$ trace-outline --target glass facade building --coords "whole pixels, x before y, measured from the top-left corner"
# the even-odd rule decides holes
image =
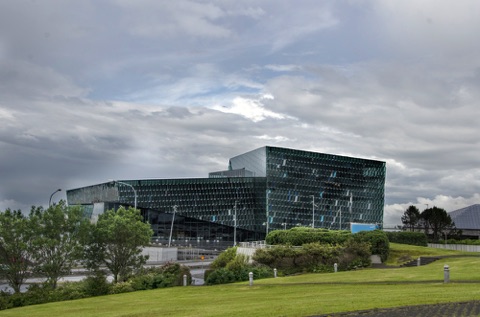
[[[176,240],[189,241],[233,241],[235,235],[237,241],[259,240],[264,238],[267,232],[276,229],[286,229],[296,226],[313,226],[317,228],[348,229],[351,222],[383,224],[383,214],[385,174],[385,162],[268,146],[231,158],[227,170],[210,173],[208,178],[127,180],[100,184],[66,191],[69,205],[82,205],[93,219],[105,210],[121,205],[134,205],[135,196],[131,186],[135,188],[137,204],[145,219],[151,224],[157,238],[164,241],[172,231],[171,224],[174,216],[173,236]]]

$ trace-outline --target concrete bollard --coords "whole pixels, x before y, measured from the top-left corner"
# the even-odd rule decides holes
[[[249,272],[249,285],[252,286],[253,286],[253,272]]]
[[[417,259],[417,266],[421,266],[421,259],[419,256]]]
[[[336,273],[338,269],[338,267],[337,263],[334,263],[334,272]]]
[[[274,268],[274,278],[277,278],[277,270],[278,269]]]
[[[187,286],[187,275],[184,274],[183,277],[183,286]]]
[[[444,267],[444,283],[449,283],[450,277],[449,266],[445,264]]]

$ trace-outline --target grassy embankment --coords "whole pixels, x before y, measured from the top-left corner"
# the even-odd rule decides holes
[[[216,286],[196,287],[180,287],[107,296],[19,308],[0,312],[0,316],[106,316],[244,316],[305,316],[367,309],[471,300],[480,300],[480,257],[443,259],[423,267],[383,269],[365,269],[356,271],[325,274],[309,274],[254,281],[254,286],[250,287],[248,282]],[[413,258],[424,255],[451,255],[464,253],[392,244],[392,256],[389,263],[397,263],[398,259]],[[443,284],[443,264],[449,264],[451,283]]]

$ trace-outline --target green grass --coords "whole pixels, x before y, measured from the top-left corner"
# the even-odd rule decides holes
[[[428,247],[413,246],[402,244],[390,243],[390,253],[389,257],[386,262],[387,265],[399,265],[415,259],[421,256],[432,256],[455,255],[478,254],[478,253],[458,251],[443,249],[428,248]]]
[[[250,287],[247,282],[216,286],[194,287],[180,287],[107,296],[64,302],[53,303],[0,311],[0,316],[30,316],[34,317],[77,316],[139,316],[270,316],[304,316],[378,308],[396,307],[400,306],[474,300],[480,300],[480,257],[459,258],[444,259],[422,267],[386,269],[367,269],[355,271],[324,274],[309,274],[254,281],[254,286]],[[451,283],[443,284],[443,264],[449,264]],[[418,249],[413,247],[412,252],[425,252],[419,255],[437,251],[428,248]],[[392,250],[409,250],[400,245],[392,245]],[[462,281],[473,281],[477,283],[462,283]]]

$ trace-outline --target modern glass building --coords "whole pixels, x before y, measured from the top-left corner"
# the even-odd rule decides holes
[[[162,241],[168,239],[170,233],[178,241],[192,242],[213,241],[220,242],[258,240],[263,239],[268,231],[279,229],[288,229],[295,226],[312,226],[318,228],[349,229],[350,222],[383,224],[383,214],[385,174],[385,162],[268,146],[231,158],[227,170],[210,173],[208,178],[127,180],[100,184],[66,191],[69,205],[82,205],[92,219],[105,210],[124,205],[134,205],[135,201],[155,233],[155,237]]]

